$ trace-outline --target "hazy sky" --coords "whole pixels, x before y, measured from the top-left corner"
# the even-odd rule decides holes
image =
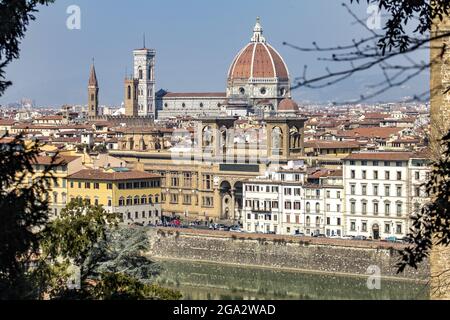
[[[225,91],[227,70],[237,52],[249,42],[256,17],[260,16],[266,39],[281,53],[287,64],[292,78],[301,74],[304,65],[308,65],[313,74],[321,74],[327,65],[317,60],[317,53],[302,53],[282,45],[283,41],[309,47],[313,41],[323,45],[343,44],[365,35],[364,30],[355,24],[341,4],[343,0],[151,0],[57,0],[48,7],[41,7],[36,21],[32,22],[21,46],[21,57],[7,68],[7,78],[15,82],[0,99],[0,104],[17,101],[24,97],[34,99],[38,105],[84,104],[87,98],[87,84],[92,57],[94,57],[100,89],[100,104],[117,105],[123,101],[123,80],[126,68],[130,71],[132,66],[132,50],[142,46],[142,34],[146,33],[147,47],[156,48],[156,74],[157,87],[172,91]],[[300,102],[313,101],[322,102],[355,98],[367,90],[366,85],[378,79],[378,72],[372,71],[358,76],[340,85],[320,90],[299,89],[293,93],[293,97]],[[428,77],[425,73],[421,78],[399,89],[393,90],[378,99],[395,100],[425,90],[428,85]],[[71,5],[78,5],[81,10],[81,30],[70,30],[66,27],[67,9]],[[360,16],[366,15],[366,5],[353,5]],[[424,53],[421,59],[426,60],[428,56]]]

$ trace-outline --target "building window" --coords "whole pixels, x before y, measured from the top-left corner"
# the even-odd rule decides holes
[[[94,189],[99,189],[99,183],[94,183]]]
[[[204,175],[203,176],[203,188],[207,190],[211,190],[212,188],[212,175],[208,174]]]
[[[356,222],[355,221],[351,221],[350,226],[350,230],[352,231],[356,231]]]
[[[390,225],[391,224],[387,223],[385,225],[385,233],[389,234],[390,232]]]
[[[126,202],[127,206],[132,205],[132,198],[130,195],[128,198],[127,196]]]
[[[401,216],[402,214],[402,203],[397,203],[396,210],[397,216]]]
[[[184,195],[183,198],[183,204],[188,205],[192,204],[191,203],[191,195]]]
[[[291,195],[292,193],[292,189],[290,188],[285,188],[284,191],[284,195]]]
[[[119,206],[124,206],[125,205],[125,201],[124,197],[120,197],[119,200]]]
[[[378,185],[374,185],[373,188],[373,192],[374,196],[378,196]]]
[[[386,185],[385,188],[385,195],[386,197],[390,196],[390,186]]]
[[[184,187],[191,187],[192,185],[192,174],[190,173],[184,173],[183,175],[183,179]]]
[[[351,179],[355,179],[355,170],[351,170]]]
[[[418,180],[420,179],[420,175],[419,171],[416,171],[415,174],[415,179]]]
[[[396,232],[397,234],[401,234],[402,232],[402,225],[401,224],[397,224],[396,227]]]
[[[306,204],[306,212],[309,213],[310,213],[310,204],[308,201]]]
[[[112,183],[108,183],[107,185],[107,189],[110,190],[112,190]]]
[[[352,201],[351,204],[351,214],[355,214],[356,212],[356,205],[355,201]]]
[[[337,191],[337,199],[340,199],[341,197],[341,192],[339,191]]]
[[[396,191],[397,189],[396,195],[397,193],[397,197],[401,197],[402,195],[402,187],[401,186],[397,186]]]
[[[390,172],[389,171],[385,171],[385,180],[390,180]]]
[[[362,185],[362,195],[367,195],[367,185],[363,184],[365,185]]]
[[[367,222],[362,222],[362,226],[361,231],[363,232],[367,232]]]
[[[147,198],[145,195],[141,197],[141,204],[147,204]]]
[[[291,208],[292,204],[290,201],[286,201],[285,204],[285,209],[290,210],[292,207]]]
[[[316,213],[320,213],[320,204],[318,203],[316,203],[315,208]]]
[[[378,215],[379,211],[379,207],[377,202],[374,202],[373,205],[373,211],[374,215]]]
[[[301,208],[301,202],[297,201],[295,202],[294,203],[294,210],[300,210]]]
[[[397,180],[402,180],[402,172],[401,171],[397,171]]]
[[[90,189],[90,182],[86,182],[85,184],[85,188],[88,189]]]
[[[202,197],[202,205],[205,207],[212,207],[213,205],[213,197]]]
[[[373,171],[373,177],[376,181],[378,178],[378,171]]]
[[[351,195],[355,195],[355,185],[351,185],[350,188],[351,186]]]
[[[367,202],[363,201],[362,204],[362,214],[367,214]]]
[[[366,179],[366,170],[363,170],[362,173],[362,179]]]
[[[386,202],[388,203],[385,203],[385,215],[389,215],[390,213],[390,203]]]
[[[172,193],[171,195],[170,193],[170,203],[173,204],[178,204],[178,194],[176,194]]]

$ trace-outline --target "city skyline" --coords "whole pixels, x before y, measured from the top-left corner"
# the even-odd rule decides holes
[[[127,69],[130,74],[132,67],[132,50],[142,46],[143,35],[146,34],[146,46],[156,49],[156,88],[177,92],[210,92],[225,91],[227,70],[239,49],[249,41],[256,16],[260,16],[266,38],[286,60],[292,80],[301,73],[306,63],[314,74],[324,73],[325,65],[317,61],[317,55],[301,53],[281,44],[285,41],[307,47],[314,41],[323,44],[337,44],[349,41],[353,37],[361,37],[361,30],[353,25],[348,14],[339,3],[282,1],[250,1],[239,5],[239,10],[235,10],[238,4],[234,1],[211,5],[203,1],[186,4],[174,0],[166,2],[156,1],[152,2],[136,1],[134,6],[120,3],[114,5],[99,3],[60,1],[49,7],[41,7],[37,17],[40,23],[32,23],[21,47],[21,57],[9,66],[6,76],[14,83],[0,99],[0,104],[7,104],[28,97],[34,99],[38,105],[86,104],[87,98],[86,90],[90,65],[94,56],[99,84],[101,105],[119,105],[123,100],[123,79]],[[365,85],[380,78],[375,71],[358,75],[350,81],[322,90],[307,90],[302,88],[292,92],[292,97],[300,103],[337,101],[356,98],[360,95],[355,93],[355,82],[362,93],[366,90]],[[429,78],[426,73],[400,90],[392,90],[377,99],[386,101],[395,101],[419,92]],[[65,24],[69,15],[65,12],[70,5],[78,5],[81,10],[81,30],[68,30]],[[136,17],[125,26],[117,22],[125,13]],[[367,6],[357,6],[356,13],[364,15]],[[157,8],[157,14],[147,14],[151,8]],[[331,34],[325,30],[335,30]],[[318,16],[322,17],[321,21],[316,20]],[[28,70],[35,71],[29,75]]]

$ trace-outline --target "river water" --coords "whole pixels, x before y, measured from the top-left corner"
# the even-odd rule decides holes
[[[265,269],[194,262],[180,261],[160,261],[163,268],[157,282],[166,287],[179,290],[183,295],[183,299],[190,300],[252,300],[279,299],[288,300],[292,299],[297,300],[318,299],[322,300],[337,299],[356,299],[360,300],[373,299],[377,300],[416,299],[428,299],[429,289],[427,284],[410,281],[381,279],[381,290],[369,290],[367,286],[367,277],[340,276]]]

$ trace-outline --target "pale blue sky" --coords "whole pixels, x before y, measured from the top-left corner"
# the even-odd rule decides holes
[[[33,98],[38,105],[84,104],[86,100],[89,69],[92,57],[94,57],[100,88],[100,104],[119,105],[123,99],[123,80],[125,69],[132,70],[132,50],[142,46],[142,36],[145,31],[148,47],[155,48],[157,53],[156,68],[157,87],[172,91],[224,91],[226,84],[226,72],[236,53],[249,41],[256,16],[260,16],[266,38],[281,54],[287,63],[292,77],[301,74],[304,65],[309,64],[312,74],[319,74],[324,70],[325,64],[317,61],[317,54],[302,53],[282,45],[283,40],[307,47],[314,41],[324,45],[342,44],[365,35],[360,27],[354,25],[341,3],[348,0],[137,0],[58,0],[50,6],[40,8],[36,21],[32,22],[21,46],[21,57],[7,68],[7,78],[15,82],[0,99],[0,104],[16,101],[23,97]],[[372,71],[343,84],[322,90],[310,90],[300,89],[292,94],[298,102],[313,101],[322,102],[358,98],[360,91],[365,91],[365,85],[377,78]],[[421,79],[413,82],[401,90],[393,90],[379,99],[394,100],[426,89],[428,79],[426,73]],[[69,5],[78,5],[81,9],[81,30],[66,29],[67,9]],[[365,15],[366,5],[355,6],[358,14]],[[425,53],[421,59],[427,60]]]

